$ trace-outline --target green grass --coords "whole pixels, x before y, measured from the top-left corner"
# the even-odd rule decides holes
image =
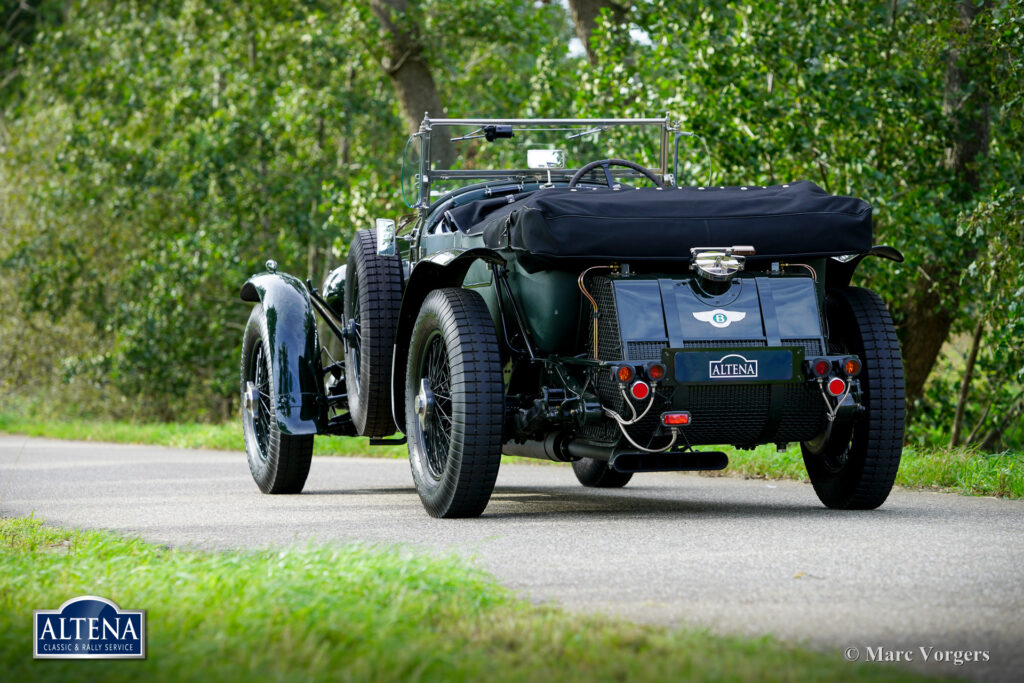
[[[25,417],[11,413],[0,413],[0,433],[19,434],[38,437],[118,443],[154,445],[182,448],[194,448],[224,450],[245,450],[240,421],[220,424],[180,423],[138,423],[118,421],[68,419],[54,420]],[[405,446],[370,446],[367,438],[320,436],[314,440],[314,453],[318,455],[334,455],[395,458],[408,456]]]
[[[138,423],[122,421],[74,419],[44,419],[0,412],[0,433],[59,439],[165,446],[179,448],[244,451],[244,443],[240,421],[218,424],[190,423]],[[368,438],[360,437],[317,436],[314,442],[314,455],[387,458],[407,458],[408,453],[405,445],[370,446]],[[542,464],[546,461],[503,455],[503,462]]]
[[[0,519],[0,662],[6,681],[71,679],[244,680],[464,681],[719,680],[911,680],[911,673],[879,665],[849,665],[839,653],[813,653],[766,638],[746,639],[713,636],[701,630],[667,630],[604,617],[574,615],[549,607],[537,607],[516,599],[488,575],[451,556],[433,556],[361,546],[313,547],[246,553],[212,553],[170,549],[101,532],[85,532],[51,528],[34,519]],[[54,609],[69,598],[87,594],[105,596],[125,609],[147,609],[148,659],[137,661],[61,661],[31,659],[32,609]]]
[[[898,486],[914,489],[941,490],[970,495],[983,495],[1024,499],[1024,454],[1014,453],[990,454],[967,448],[949,449],[924,449],[905,446],[896,480]],[[779,454],[773,446],[763,446],[751,451],[724,449],[729,453],[730,465],[722,474],[744,476],[754,478],[808,480],[799,446],[794,446]]]
[[[906,447],[896,483],[907,488],[951,491],[963,494],[1024,498],[1024,453],[988,454],[969,449],[926,449]],[[157,445],[185,448],[205,448],[236,451],[244,449],[240,423],[210,424],[183,423],[151,424],[94,420],[47,420],[0,412],[0,433],[4,433],[64,439]],[[750,452],[725,448],[730,458],[730,465],[721,475],[757,478],[806,480],[807,476],[798,445],[778,454],[772,446],[763,446]],[[313,452],[318,455],[332,455],[395,458],[407,457],[406,446],[369,446],[367,439],[350,437],[316,437]],[[542,464],[547,462],[506,456],[502,462]]]

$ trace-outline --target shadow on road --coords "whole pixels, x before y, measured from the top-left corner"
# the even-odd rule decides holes
[[[651,515],[732,519],[766,518],[785,519],[804,518],[818,520],[834,518],[838,520],[871,515],[875,520],[890,517],[890,511],[886,507],[873,511],[837,511],[823,507],[812,495],[804,502],[754,502],[728,494],[720,500],[687,500],[685,489],[680,489],[676,496],[665,496],[663,488],[638,487],[617,491],[582,490],[566,487],[507,486],[496,488],[482,520],[533,519],[625,519]],[[416,500],[416,490],[411,487],[312,490],[305,492],[299,496],[408,496],[410,503]],[[902,518],[927,516],[927,511],[900,509],[899,514]]]
[[[834,513],[809,500],[807,504],[778,503],[758,504],[742,501],[725,499],[720,501],[688,500],[683,497],[670,497],[655,495],[637,488],[632,496],[629,492],[559,490],[543,491],[526,487],[497,489],[484,516],[491,519],[560,517],[599,518],[608,520],[653,515],[687,517],[693,516],[729,518],[802,517],[820,518]]]

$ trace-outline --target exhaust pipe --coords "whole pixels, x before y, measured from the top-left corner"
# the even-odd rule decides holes
[[[569,462],[582,458],[589,458],[609,463],[613,470],[624,473],[722,470],[728,466],[728,457],[725,453],[716,451],[699,451],[648,453],[598,446],[574,440],[557,432],[552,432],[542,440],[532,440],[524,443],[506,442],[503,446],[502,452],[507,455],[563,462]]]
[[[618,453],[611,458],[609,465],[613,470],[624,473],[651,472],[724,470],[728,464],[728,457],[724,452],[710,451],[690,451],[688,452],[651,454],[640,452],[624,452]]]
[[[566,437],[557,432],[551,432],[542,440],[531,440],[524,443],[516,443],[512,441],[505,442],[502,448],[502,453],[508,455],[561,462],[570,462],[578,458],[569,454],[566,449]]]
[[[728,466],[728,457],[725,453],[714,451],[697,451],[650,453],[596,446],[571,440],[567,445],[568,454],[576,458],[590,458],[607,462],[613,470],[624,473],[721,470]]]

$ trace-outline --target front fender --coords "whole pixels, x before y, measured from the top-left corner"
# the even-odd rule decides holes
[[[405,385],[409,338],[423,302],[428,294],[435,289],[461,286],[469,268],[478,259],[503,265],[505,261],[496,251],[480,247],[467,250],[454,250],[439,252],[417,262],[413,268],[405,286],[396,333],[392,364],[392,412],[395,423],[400,431],[405,432]]]
[[[243,301],[262,304],[266,320],[269,341],[272,376],[277,398],[275,409],[278,426],[282,433],[293,435],[322,433],[327,425],[326,405],[316,320],[309,294],[304,285],[299,279],[287,274],[265,272],[253,276],[242,286],[240,294]]]

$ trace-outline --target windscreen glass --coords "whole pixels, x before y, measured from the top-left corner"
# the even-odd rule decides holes
[[[568,180],[578,169],[593,161],[612,158],[624,159],[648,168],[661,178],[662,126],[658,124],[632,125],[550,125],[525,124],[506,126],[454,125],[435,125],[432,130],[430,185],[431,195],[435,197],[459,187],[484,181],[503,179],[530,182],[551,180],[555,182]],[[650,185],[648,181],[633,170],[612,166],[610,171],[615,181],[628,185]],[[549,150],[551,154],[533,154],[534,159],[564,159],[564,168],[556,168],[553,163],[544,168],[529,169],[528,159],[530,150]],[[605,171],[599,167],[582,181],[606,183]],[[407,174],[412,163],[408,157],[405,164]]]

